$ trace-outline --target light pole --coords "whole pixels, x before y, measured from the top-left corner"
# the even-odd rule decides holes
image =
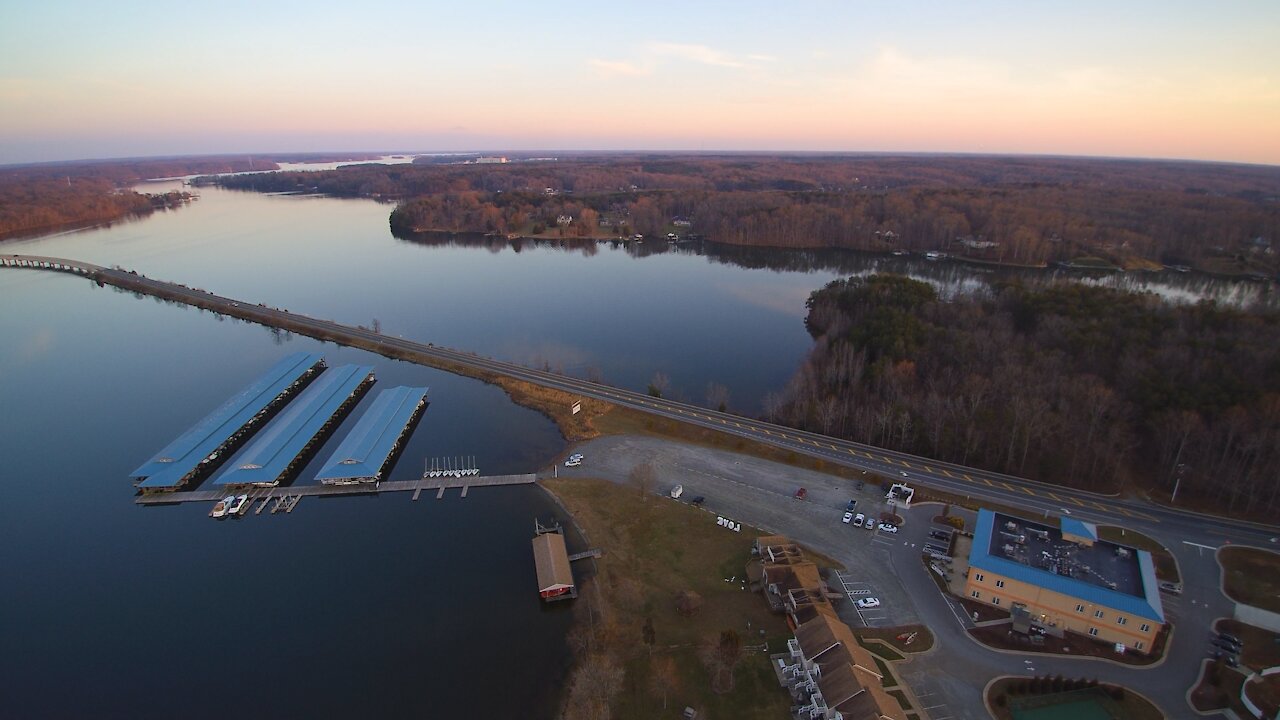
[[[1176,503],[1176,499],[1180,485],[1182,479],[1188,469],[1187,465],[1181,463],[1177,465],[1175,470],[1176,474],[1175,486],[1170,501],[1171,505]]]

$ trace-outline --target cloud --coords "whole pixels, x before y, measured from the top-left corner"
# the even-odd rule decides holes
[[[724,53],[703,45],[670,43],[652,43],[648,48],[651,52],[659,56],[674,57],[716,67],[737,68],[745,68],[746,64]]]
[[[774,56],[762,54],[750,54],[745,57],[751,60],[762,62],[774,62],[778,59]]]
[[[647,65],[621,61],[614,61],[598,59],[590,59],[589,65],[602,75],[608,77],[621,75],[633,77],[646,76],[651,73],[651,68]]]

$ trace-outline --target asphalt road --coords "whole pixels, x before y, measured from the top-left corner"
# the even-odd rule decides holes
[[[973,641],[965,632],[972,625],[962,608],[938,591],[919,556],[939,506],[926,503],[901,512],[907,520],[896,534],[870,532],[840,522],[846,502],[856,498],[858,511],[877,515],[888,510],[878,487],[868,484],[858,490],[857,482],[752,457],[650,437],[609,436],[582,443],[574,450],[587,456],[580,467],[547,470],[566,477],[598,477],[624,484],[637,463],[651,462],[660,481],[656,492],[664,496],[676,483],[683,486],[682,502],[703,495],[709,523],[718,515],[767,531],[786,535],[842,564],[846,569],[829,578],[834,590],[843,588],[851,598],[876,597],[882,602],[879,608],[859,611],[851,601],[841,607],[841,617],[853,626],[880,627],[922,622],[936,634],[935,649],[895,667],[933,720],[988,718],[980,695],[987,682],[999,675],[1087,677],[1123,684],[1154,700],[1170,718],[1192,715],[1184,695],[1197,681],[1214,619],[1231,614],[1233,604],[1219,590],[1221,571],[1212,552],[1192,546],[1170,547],[1179,560],[1186,587],[1182,596],[1162,595],[1168,617],[1176,626],[1165,660],[1154,667],[1142,668],[1097,660],[994,651]],[[804,501],[793,497],[798,487],[807,488]],[[971,530],[974,512],[958,511],[968,518]]]

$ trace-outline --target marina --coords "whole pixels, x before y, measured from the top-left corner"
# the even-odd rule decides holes
[[[144,492],[177,490],[198,477],[215,469],[246,439],[325,367],[320,354],[300,352],[287,355],[249,385],[182,434],[131,474],[139,488]]]
[[[378,483],[397,455],[404,441],[413,430],[426,408],[428,388],[417,388],[400,386],[382,391],[317,474],[317,479],[323,484],[340,485]]]
[[[374,382],[373,367],[364,365],[344,365],[327,371],[314,381],[252,441],[237,461],[237,465],[213,481],[216,485],[237,487],[252,486],[261,487],[274,486],[293,472],[312,449],[322,442],[352,406]]]
[[[400,481],[385,481],[375,484],[341,485],[301,485],[253,488],[247,492],[250,503],[260,500],[273,501],[278,498],[293,496],[317,496],[321,497],[400,492],[412,492],[416,495],[423,490],[437,490],[441,496],[448,489],[461,488],[464,492],[473,487],[487,487],[532,484],[537,483],[537,474],[527,474],[484,476],[461,478],[424,478]],[[139,505],[148,506],[195,502],[218,502],[230,494],[224,489],[209,489],[156,494],[140,494],[134,501]],[[254,514],[262,512],[260,506]]]

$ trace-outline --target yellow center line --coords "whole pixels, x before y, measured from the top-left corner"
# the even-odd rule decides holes
[[[955,478],[955,476],[947,470],[944,467],[943,472],[946,476],[953,478]]]
[[[907,461],[903,460],[902,462],[901,460],[901,464],[906,467],[911,468],[913,467]]]
[[[925,471],[930,473],[934,472],[931,467],[930,467],[926,465],[924,468]]]
[[[892,464],[894,463],[894,460],[893,460],[887,456],[882,456],[884,461],[887,463]]]

